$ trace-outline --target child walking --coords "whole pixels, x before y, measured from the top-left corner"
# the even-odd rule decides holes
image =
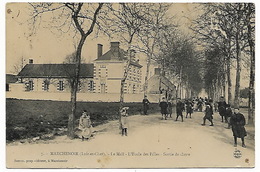
[[[128,130],[127,132],[128,126],[128,118],[127,120],[128,116],[127,109],[128,111],[129,107],[124,107],[120,110],[121,116],[121,122],[122,136],[125,136],[123,135],[127,136]]]

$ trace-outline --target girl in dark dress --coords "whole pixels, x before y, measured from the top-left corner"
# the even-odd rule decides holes
[[[186,118],[188,117],[188,113],[191,119],[191,115],[193,112],[193,105],[192,101],[188,100],[186,103]]]
[[[234,147],[238,146],[237,145],[237,138],[241,138],[242,143],[242,147],[246,147],[245,144],[244,138],[247,134],[244,126],[245,124],[245,119],[244,115],[239,112],[239,108],[235,108],[234,113],[231,117],[230,121],[231,127],[232,125],[232,130],[234,138]]]

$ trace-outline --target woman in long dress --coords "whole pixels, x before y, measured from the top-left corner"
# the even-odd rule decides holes
[[[82,139],[83,142],[85,138],[86,139],[88,140],[91,136],[92,134],[92,130],[91,127],[92,129],[91,123],[90,116],[91,115],[87,114],[86,110],[84,110],[81,117],[80,116],[79,123],[79,128],[81,131],[80,135]]]

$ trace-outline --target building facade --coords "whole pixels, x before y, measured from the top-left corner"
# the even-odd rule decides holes
[[[150,78],[149,78],[148,82],[147,93],[150,94],[158,94],[168,99],[176,99],[176,86],[162,74],[161,73],[161,69],[159,68],[155,68],[154,75]]]
[[[80,69],[80,74],[78,92],[87,93],[120,93],[121,83],[122,78],[123,78],[128,59],[127,54],[124,50],[119,47],[119,42],[111,42],[111,47],[109,51],[104,54],[102,52],[102,45],[98,43],[97,59],[93,63],[89,64],[81,64]],[[32,92],[70,92],[71,90],[70,83],[75,73],[75,64],[33,64],[33,61],[30,61],[20,72],[17,77],[19,82],[22,86],[23,91]],[[128,75],[124,87],[124,93],[130,94],[134,94],[138,93],[142,90],[141,75],[141,70],[142,66],[135,60],[134,50],[131,54],[133,60],[131,60]]]
[[[120,48],[119,42],[111,42],[111,47],[109,51],[104,54],[102,52],[102,45],[98,43],[98,56],[94,63],[94,79],[96,91],[98,93],[120,93],[121,81],[123,78],[128,59],[127,56],[127,52]],[[132,56],[128,73],[124,87],[124,93],[133,94],[140,93],[142,89],[141,76],[142,78],[141,70],[142,66],[138,62],[138,60],[135,60],[135,55],[133,50],[130,55]]]
[[[23,84],[23,91],[34,92],[70,92],[70,83],[73,78],[74,70],[74,64],[27,64],[21,71],[17,76],[18,78],[18,83]],[[79,83],[78,92],[94,92],[93,69],[93,64],[81,64],[81,69]]]

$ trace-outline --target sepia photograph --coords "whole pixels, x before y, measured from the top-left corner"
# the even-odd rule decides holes
[[[87,169],[161,169],[198,168],[246,168],[251,169],[255,167],[255,22],[255,4],[251,2],[227,2],[223,3],[197,2],[184,3],[164,2],[117,2],[9,2],[5,4],[5,99],[5,136],[6,169],[82,168]]]

